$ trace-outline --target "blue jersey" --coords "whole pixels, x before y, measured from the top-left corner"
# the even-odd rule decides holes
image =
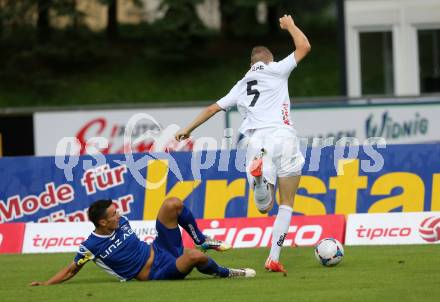
[[[77,265],[82,265],[91,260],[108,273],[118,278],[122,281],[129,280],[137,276],[147,261],[150,255],[150,245],[139,239],[131,228],[127,219],[122,216],[119,222],[119,226],[111,235],[100,235],[92,232],[87,239],[80,245],[79,250],[74,260]]]

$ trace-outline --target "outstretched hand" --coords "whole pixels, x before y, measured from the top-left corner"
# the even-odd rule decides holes
[[[191,132],[186,129],[182,129],[177,132],[176,132],[175,136],[174,136],[176,140],[180,142],[181,141],[186,139],[190,137]]]
[[[42,286],[46,285],[45,282],[35,281],[33,282],[32,282],[28,285],[31,286]]]
[[[292,19],[291,15],[285,15],[279,19],[280,24],[280,28],[284,30],[287,30],[295,25],[293,18]]]

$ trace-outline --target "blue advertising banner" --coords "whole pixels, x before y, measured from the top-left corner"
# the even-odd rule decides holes
[[[251,217],[263,217],[268,215],[258,213],[253,201],[253,193],[249,188],[244,170],[245,156],[242,151],[219,151],[196,153],[187,152],[122,155],[103,155],[72,157],[17,157],[0,159],[0,222],[51,222],[82,221],[87,220],[87,208],[95,199],[112,198],[122,214],[133,220],[154,219],[163,200],[168,197],[177,197],[182,199],[198,218]],[[427,144],[423,145],[392,145],[381,148],[376,146],[362,146],[343,149],[338,147],[312,148],[305,150],[306,162],[294,206],[294,214],[299,215],[436,211],[440,211],[440,144]],[[274,215],[278,211],[276,206],[269,214]]]

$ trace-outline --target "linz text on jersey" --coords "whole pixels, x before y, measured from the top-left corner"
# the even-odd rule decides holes
[[[135,232],[131,229],[128,229],[127,233],[123,233],[123,235],[122,239],[120,238],[117,239],[99,256],[103,259],[110,255],[118,246],[120,246],[125,239],[131,236]]]

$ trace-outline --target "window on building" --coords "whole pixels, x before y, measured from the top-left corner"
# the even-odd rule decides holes
[[[420,74],[420,87],[421,93],[440,92],[440,29],[435,29],[433,30],[419,30],[418,33],[419,58]]]
[[[360,41],[361,74],[362,95],[367,95],[378,94],[383,95],[394,94],[393,61],[393,54],[392,35],[391,31],[386,31],[382,32],[361,32],[359,37]]]

